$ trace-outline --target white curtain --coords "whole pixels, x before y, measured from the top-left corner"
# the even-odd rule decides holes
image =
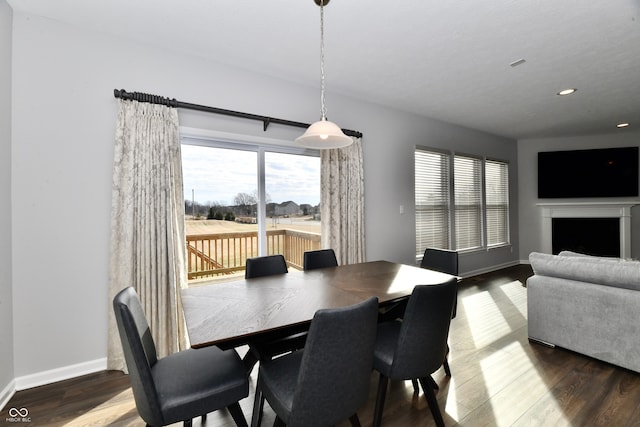
[[[177,110],[164,106],[119,99],[119,109],[116,131],[112,199],[110,261],[109,284],[109,328],[108,369],[125,370],[124,359],[111,302],[116,293],[127,286],[133,286],[139,294],[160,358],[178,351],[188,346],[180,300],[180,290],[186,286],[184,208],[179,131]]]
[[[362,148],[361,138],[354,138],[354,143],[342,149],[323,150],[321,154],[321,191],[322,247],[334,249],[339,264],[351,264],[365,261],[364,195],[364,182]]]

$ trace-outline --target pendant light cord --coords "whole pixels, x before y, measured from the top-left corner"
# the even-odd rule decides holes
[[[320,34],[321,38],[320,43],[320,54],[321,88],[321,120],[326,120],[325,92],[325,81],[324,58],[324,0],[320,0]]]

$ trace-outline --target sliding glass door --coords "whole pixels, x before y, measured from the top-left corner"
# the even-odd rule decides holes
[[[320,248],[320,219],[319,215],[320,179],[320,160],[317,153],[283,147],[231,143],[209,140],[183,138],[182,150],[188,263],[189,281],[237,276],[242,275],[247,257],[275,254],[283,254],[291,268],[301,268],[303,251]]]

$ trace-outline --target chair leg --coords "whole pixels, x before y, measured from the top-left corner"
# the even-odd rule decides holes
[[[351,423],[352,427],[361,427],[361,426],[358,415],[357,414],[353,414],[349,419]]]
[[[254,367],[258,361],[258,357],[254,354],[254,351],[250,348],[249,350],[242,360],[244,364],[247,371],[248,375],[250,375]]]
[[[202,424],[203,423],[205,423],[207,418],[207,414],[203,414],[201,417]]]
[[[183,424],[184,427],[192,427],[192,421],[190,418],[189,420],[185,420]]]
[[[374,414],[373,427],[380,427],[386,394],[387,387],[389,378],[381,374],[380,374],[375,407]]]
[[[251,423],[251,427],[260,427],[262,419],[264,402],[265,398],[259,385],[256,386],[254,403],[252,416]]]
[[[445,372],[445,374],[450,377],[452,376],[450,368],[448,363],[448,359],[447,361],[446,357],[443,363],[443,365]]]
[[[434,390],[439,390],[439,386],[431,376],[426,377],[426,378],[428,382]]]
[[[445,426],[435,394],[434,390],[429,386],[427,378],[421,378],[420,380],[424,393],[433,416],[437,426],[439,427],[443,427]]]
[[[447,348],[445,358],[443,362],[443,367],[446,375],[450,377],[452,376],[449,364],[447,358],[450,350],[448,345],[447,343]],[[434,381],[432,377],[428,377],[432,386],[435,390],[439,390],[439,388],[438,384]],[[418,381],[414,379],[415,380],[412,380],[414,391],[416,393],[420,392],[419,391]]]
[[[241,408],[239,402],[229,405],[227,408],[236,424],[239,427],[248,427],[247,421]],[[206,419],[203,417],[203,421]]]
[[[450,377],[452,376],[450,368],[448,362],[448,356],[450,349],[448,344],[447,343],[447,348],[443,365],[446,375]]]

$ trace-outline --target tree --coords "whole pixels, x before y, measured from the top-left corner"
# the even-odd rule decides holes
[[[252,206],[256,204],[256,200],[255,197],[247,193],[239,193],[235,196],[234,201],[235,205],[239,207],[242,212],[248,215],[250,215],[252,211]]]

